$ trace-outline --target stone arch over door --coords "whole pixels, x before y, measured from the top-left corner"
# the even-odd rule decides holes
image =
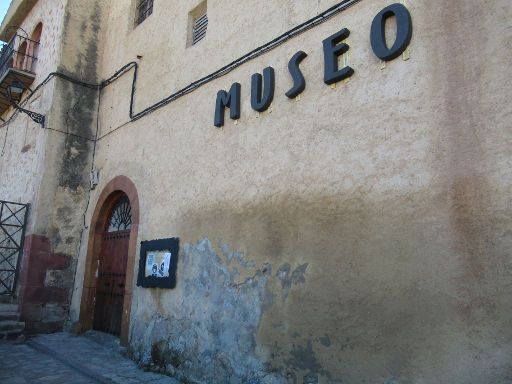
[[[123,309],[121,324],[120,338],[121,344],[127,345],[129,328],[132,297],[132,286],[136,256],[137,239],[139,220],[139,204],[138,195],[135,186],[131,180],[124,176],[117,176],[106,185],[99,197],[91,221],[84,275],[84,279],[80,310],[79,326],[82,332],[93,328],[96,288],[97,279],[96,275],[98,259],[101,249],[102,237],[107,227],[109,216],[114,206],[119,200],[124,194],[128,199],[131,206],[132,224],[131,223],[127,260]]]

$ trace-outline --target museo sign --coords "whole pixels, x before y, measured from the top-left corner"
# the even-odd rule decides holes
[[[374,19],[371,26],[370,38],[372,50],[377,57],[384,61],[390,61],[398,57],[407,49],[412,37],[412,21],[410,13],[404,5],[397,3],[384,8]],[[338,58],[349,51],[350,46],[342,42],[349,37],[350,31],[344,27],[341,31],[323,40],[324,64],[324,83],[330,85],[351,77],[354,73],[354,69],[349,66],[339,68]],[[269,108],[274,98],[275,86],[275,72],[272,67],[268,67],[263,70],[263,76],[259,73],[253,74],[251,80],[251,106],[256,112],[263,112]],[[235,81],[228,92],[220,90],[217,94],[214,123],[215,127],[222,127],[224,123],[225,108],[230,108],[230,118],[236,120],[240,118],[241,84]],[[308,56],[305,52],[299,51],[289,61],[288,68],[293,80],[293,87],[285,95],[292,100],[305,90],[306,82],[299,65]],[[385,34],[386,21],[391,17],[395,17],[397,26],[396,39],[392,46],[388,47]]]

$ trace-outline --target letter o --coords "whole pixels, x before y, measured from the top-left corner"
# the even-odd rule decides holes
[[[373,20],[371,28],[371,45],[374,52],[377,57],[384,61],[390,61],[398,57],[407,49],[412,37],[412,21],[410,13],[404,5],[397,3],[384,8]],[[391,48],[387,47],[385,33],[385,28],[387,19],[395,15],[397,26],[397,33],[395,42]]]

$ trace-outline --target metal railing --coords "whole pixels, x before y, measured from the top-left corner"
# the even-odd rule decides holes
[[[35,70],[35,65],[37,61],[37,54],[39,46],[39,42],[34,41],[26,37],[16,34],[12,39],[1,48],[0,57],[0,78],[11,68],[34,74]]]
[[[4,201],[0,200],[0,296],[16,296],[16,289],[24,243],[26,223],[28,218],[29,204],[23,204]]]

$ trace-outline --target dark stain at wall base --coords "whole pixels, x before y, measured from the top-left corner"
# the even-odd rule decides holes
[[[305,346],[294,344],[290,352],[291,357],[285,361],[287,367],[295,370],[298,369],[309,371],[304,378],[304,383],[318,383],[318,374],[321,374],[330,377],[329,373],[324,370],[317,359],[313,350],[312,341],[308,340]]]
[[[458,225],[450,211],[453,202],[449,190],[439,186],[438,190],[427,189],[403,194],[364,193],[361,189],[342,195],[324,196],[320,194],[306,196],[290,195],[248,203],[225,202],[184,212],[176,221],[177,231],[194,239],[207,232],[211,238],[220,238],[234,249],[245,249],[254,261],[271,263],[274,270],[268,285],[275,298],[272,306],[265,310],[257,337],[258,348],[269,353],[267,371],[278,372],[280,377],[295,376],[298,384],[308,372],[318,375],[320,381],[328,380],[327,372],[332,376],[331,382],[359,382],[364,369],[366,381],[383,382],[392,376],[401,382],[408,382],[425,372],[432,374],[445,366],[445,360],[430,357],[439,353],[451,354],[456,339],[457,354],[451,360],[460,364],[469,359],[474,367],[485,368],[489,362],[472,352],[473,345],[485,345],[499,353],[493,343],[498,334],[511,336],[507,295],[489,292],[488,288],[502,286],[506,281],[491,280],[487,277],[471,280],[473,292],[481,291],[486,301],[471,301],[473,317],[478,313],[478,321],[466,322],[463,307],[469,300],[465,290],[457,291],[464,254],[452,237]],[[508,271],[506,248],[489,244],[480,262],[487,271]],[[481,236],[491,231],[485,221],[473,220],[472,226],[473,237]],[[311,343],[310,370],[303,371],[309,341]],[[475,214],[490,207],[469,204]],[[329,348],[320,339],[327,334],[331,343]],[[279,238],[278,247],[273,247],[274,238]],[[308,278],[301,283],[302,270]],[[421,360],[421,373],[417,362]]]
[[[263,312],[271,305],[267,285],[272,276],[272,269],[270,263],[264,263],[258,268],[254,262],[246,260],[243,253],[230,251],[226,245],[220,245],[220,256],[206,237],[196,245],[186,244],[183,248],[183,264],[181,270],[187,271],[183,278],[181,290],[182,294],[180,315],[163,315],[164,309],[159,306],[166,292],[161,290],[145,290],[147,297],[140,300],[153,300],[157,307],[157,313],[148,313],[150,318],[149,322],[135,322],[131,332],[131,350],[134,357],[142,366],[155,371],[170,373],[178,378],[201,382],[285,383],[284,379],[275,372],[271,372],[265,362],[258,354],[256,340]],[[306,265],[296,269],[297,273],[288,277],[291,285],[305,280]],[[310,361],[312,353],[310,345],[298,359]]]

